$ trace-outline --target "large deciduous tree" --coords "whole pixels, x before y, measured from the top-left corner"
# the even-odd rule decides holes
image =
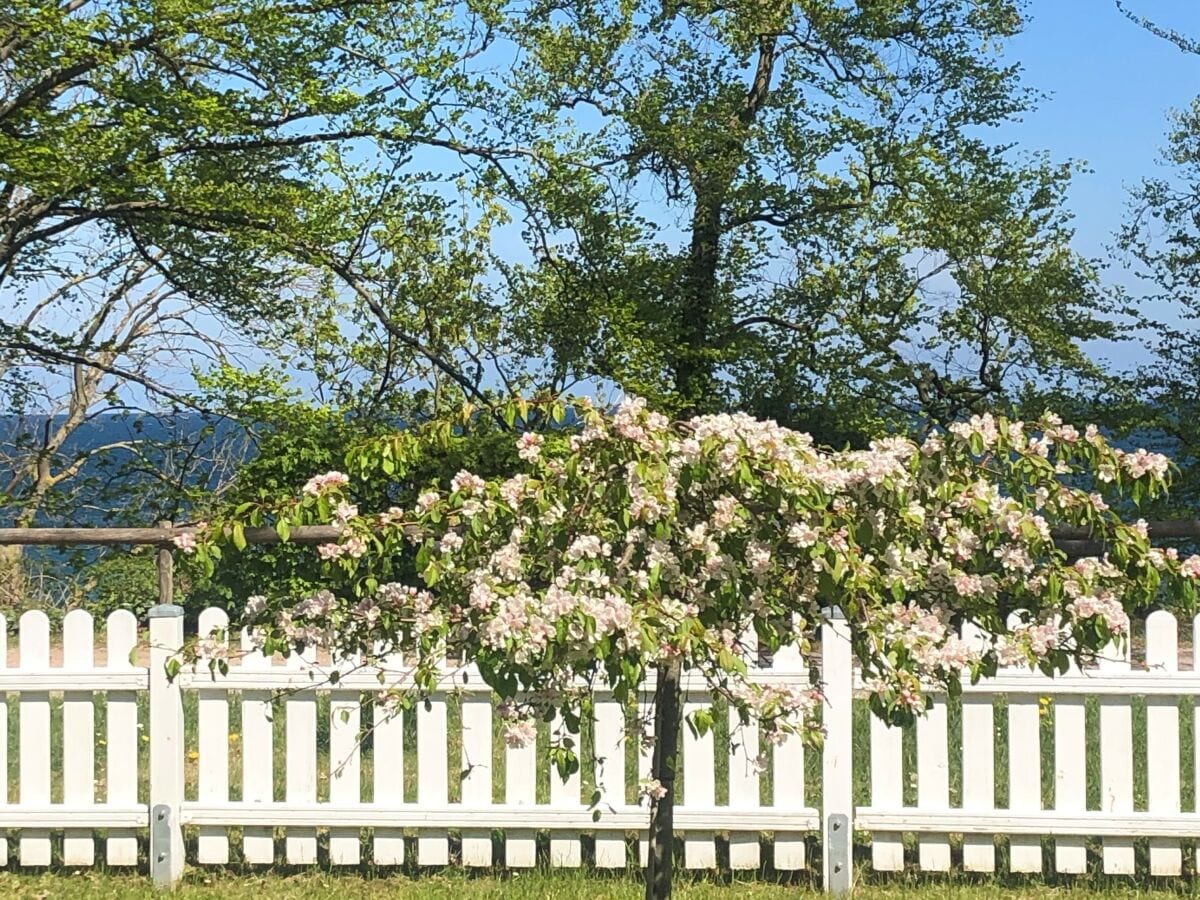
[[[505,289],[527,357],[546,354],[550,379],[609,379],[677,410],[747,409],[813,428],[834,439],[872,431],[886,422],[947,421],[978,408],[1005,404],[1030,383],[1041,387],[1095,374],[1079,343],[1108,333],[1090,268],[1070,250],[1071,229],[1061,204],[1068,171],[1037,156],[1022,158],[986,140],[986,128],[1020,114],[1034,100],[996,50],[1023,25],[1019,4],[1008,0],[712,2],[540,2],[499,19],[497,27],[518,50],[473,127],[478,137],[509,147],[513,160],[497,179],[497,191],[516,202],[535,263],[505,267]]]

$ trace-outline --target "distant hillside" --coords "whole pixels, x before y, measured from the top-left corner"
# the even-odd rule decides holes
[[[114,447],[90,459],[63,489],[63,499],[38,517],[45,524],[84,526],[128,521],[125,514],[135,512],[122,504],[122,496],[152,497],[163,492],[166,480],[192,487],[214,487],[239,463],[250,457],[250,447],[242,428],[229,420],[206,417],[197,413],[182,413],[162,416],[115,414],[97,416],[74,430],[55,462],[60,466],[96,448]],[[0,443],[6,457],[14,455],[14,448],[35,446],[41,433],[54,426],[54,418],[43,416],[22,417],[0,414]],[[0,524],[10,526],[19,508],[0,506]],[[0,469],[0,479],[7,483],[13,471]],[[214,467],[213,460],[218,456],[223,464]],[[74,502],[62,502],[72,496]]]

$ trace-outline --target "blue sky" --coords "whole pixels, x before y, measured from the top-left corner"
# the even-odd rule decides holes
[[[1125,215],[1129,186],[1155,173],[1168,126],[1168,110],[1186,105],[1200,93],[1200,56],[1189,55],[1132,23],[1117,9],[1115,0],[1031,0],[1027,9],[1031,19],[1026,31],[1008,45],[1006,56],[1021,63],[1026,84],[1050,95],[1035,112],[1001,130],[1004,140],[1015,140],[1022,148],[1048,150],[1055,160],[1077,159],[1086,162],[1092,171],[1076,175],[1068,198],[1076,219],[1078,250],[1088,256],[1102,256]],[[1124,0],[1127,9],[1192,36],[1200,38],[1200,0]],[[1117,271],[1108,273],[1109,280],[1127,282]]]

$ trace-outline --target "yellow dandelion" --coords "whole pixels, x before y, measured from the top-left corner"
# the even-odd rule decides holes
[[[199,758],[198,751],[194,750],[190,750],[187,755],[188,759],[195,760]]]

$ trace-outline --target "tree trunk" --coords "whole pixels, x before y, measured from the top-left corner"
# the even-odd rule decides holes
[[[661,799],[652,799],[648,840],[648,866],[645,877],[645,900],[669,900],[672,894],[674,835],[675,782],[680,728],[682,717],[681,676],[681,660],[676,656],[658,665],[654,705],[655,713],[655,742],[650,776],[659,782],[667,791]]]
[[[716,387],[716,363],[711,354],[714,320],[719,299],[720,242],[723,228],[722,220],[725,194],[728,188],[728,182],[713,186],[698,187],[692,218],[692,231],[687,264],[681,284],[681,302],[677,310],[680,345],[676,350],[675,385],[683,408],[691,412],[705,411],[713,405]]]

